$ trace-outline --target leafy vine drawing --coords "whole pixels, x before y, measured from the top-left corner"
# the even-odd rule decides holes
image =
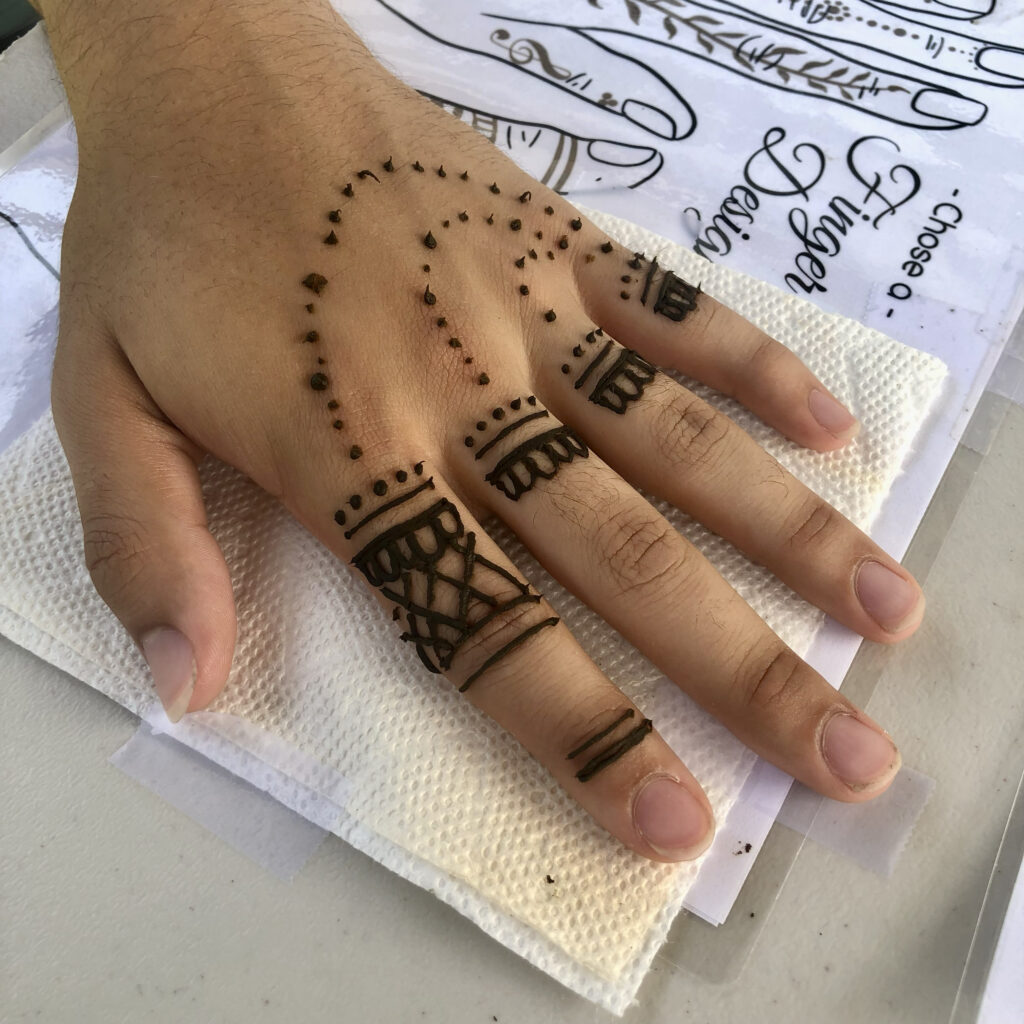
[[[793,46],[782,46],[772,42],[761,43],[762,36],[741,31],[728,31],[725,22],[708,14],[681,14],[687,6],[683,0],[622,0],[629,18],[638,27],[645,11],[656,12],[661,18],[661,25],[667,40],[675,39],[682,26],[692,31],[696,41],[710,57],[718,47],[728,53],[732,60],[748,72],[755,73],[760,69],[775,73],[785,85],[795,78],[809,87],[827,95],[834,89],[847,101],[882,92],[911,92],[905,86],[893,83],[880,87],[878,77],[870,71],[853,72],[853,68],[834,57],[807,60],[796,67],[796,58],[810,56],[809,52]],[[588,0],[588,4],[595,9],[604,9],[601,0]]]

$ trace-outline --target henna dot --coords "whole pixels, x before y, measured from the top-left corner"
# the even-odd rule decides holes
[[[613,244],[610,242],[605,242],[599,247],[603,253],[609,253],[613,251]]]
[[[332,411],[337,409],[339,406],[339,402],[335,399],[331,399],[327,404],[327,408]]]
[[[311,376],[309,383],[312,389],[318,391],[323,391],[328,387],[329,383],[327,375],[321,372],[317,372]]]
[[[343,194],[348,197],[354,197],[354,191],[351,183],[347,183],[342,190]]]
[[[478,431],[485,431],[487,427],[486,421],[477,421],[475,426]]]
[[[563,236],[559,240],[558,244],[559,248],[564,250],[568,248],[569,244],[567,236]]]
[[[412,169],[417,172],[423,173],[425,169],[417,159],[412,165]]]
[[[499,421],[503,419],[505,415],[504,409],[499,407],[492,410],[492,418]]]
[[[631,275],[623,275],[620,279],[621,282],[626,283],[631,283],[632,279]]]
[[[400,617],[400,607],[395,607],[392,613],[392,617],[393,621],[398,621]]]
[[[549,205],[544,208],[544,213],[551,216],[554,212],[554,208]]]
[[[750,239],[750,237],[749,233],[745,232],[744,231],[741,235],[741,239],[745,241]]]
[[[537,252],[532,248],[528,250],[528,254],[530,258],[535,260],[538,259]]]
[[[522,228],[522,223],[520,219],[517,218],[510,220],[509,225],[510,229],[514,231],[518,231]]]
[[[527,285],[523,284],[519,287],[520,293],[524,296],[529,295],[529,289]]]
[[[567,375],[571,372],[568,364],[563,364],[561,367],[561,372]]]
[[[537,402],[536,396],[530,395],[527,399],[527,405],[535,406]]]
[[[313,313],[315,309],[314,303],[309,303],[304,306],[309,313]]]
[[[354,445],[350,448],[349,455],[350,459],[354,461],[359,459],[363,455],[363,450],[358,445]]]
[[[339,209],[336,209],[329,212],[328,217],[329,220],[334,223],[340,223],[341,218]]]
[[[539,240],[543,239],[543,233],[542,231],[538,231],[535,233],[535,237]]]
[[[388,487],[385,481],[381,480],[374,481],[373,488],[372,488],[375,495],[379,496],[383,496],[388,492]]]
[[[468,169],[460,174],[460,179],[463,181],[469,181]]]
[[[464,443],[466,447],[471,448],[474,446],[475,442],[474,438],[471,436],[466,436],[464,439]]]
[[[324,276],[317,273],[310,273],[303,279],[302,284],[307,288],[311,290],[316,294],[319,295],[328,282]]]
[[[589,343],[592,343],[596,342],[596,336],[594,332],[589,332],[586,336],[585,340]]]
[[[594,262],[595,258],[594,254],[587,253],[589,254],[585,254],[585,262],[590,263]]]
[[[473,362],[473,358],[471,356],[467,356],[463,359],[465,364],[470,364]]]
[[[326,364],[326,360],[322,357],[318,357],[317,361],[318,365],[324,365]]]
[[[318,342],[319,338],[319,333],[315,330],[311,330],[305,335],[304,342],[309,343],[314,343]]]
[[[407,472],[403,470],[399,470],[395,475],[396,481],[400,483],[404,483],[407,480],[408,476]]]
[[[423,301],[428,305],[434,305],[436,302],[436,295],[430,291],[429,284],[425,289],[423,297]]]
[[[581,345],[577,345],[572,349],[572,353],[574,357],[581,357],[583,354],[583,350]]]
[[[468,212],[464,211],[459,213],[458,218],[461,222],[465,222],[469,220]]]
[[[394,167],[392,157],[388,156],[390,157],[382,164],[384,170],[388,172],[394,172]]]
[[[373,180],[379,183],[379,180],[375,174],[371,171],[367,169],[357,172],[357,178],[364,179],[368,177],[373,178]]]
[[[358,510],[361,506],[362,502],[361,496],[357,494],[350,496],[349,503],[350,507],[354,510]]]
[[[449,346],[453,348],[461,348],[461,341],[456,337],[451,337],[448,342]]]
[[[635,270],[639,270],[642,269],[642,261],[639,256],[635,256],[632,260],[628,262],[628,266]]]
[[[423,264],[422,268],[424,272],[429,273],[431,269],[430,265],[428,264]]]
[[[494,215],[492,212],[486,219],[486,223],[490,225],[494,225]]]
[[[434,250],[437,245],[437,241],[429,230],[423,240],[424,245],[429,249]]]
[[[338,238],[333,228],[328,235],[323,240],[325,244],[332,245],[338,245]]]
[[[442,165],[437,168],[437,175],[442,178],[445,178],[447,175],[447,173]]]
[[[601,327],[597,327],[594,333],[599,336],[603,335],[604,333],[602,328]]]
[[[532,193],[528,190],[522,193],[518,198],[521,203],[525,203],[529,202],[532,198]]]
[[[555,259],[555,255],[552,251],[548,250],[546,254],[548,259],[550,260],[554,260]]]
[[[514,261],[517,268],[521,268],[525,267],[525,257],[521,257]]]
[[[436,323],[438,327],[443,327],[447,325],[447,318],[442,316],[437,319]]]
[[[582,220],[579,218],[574,218],[570,223],[571,228],[575,231],[579,231],[582,227]]]
[[[451,220],[447,219],[442,222],[442,227],[445,228],[449,228],[450,226],[450,221]]]
[[[346,515],[344,511],[340,509],[334,513],[334,519],[337,524],[343,526],[346,522]]]
[[[340,431],[343,427],[343,421],[339,420],[335,420],[332,424],[333,428]]]
[[[620,298],[627,301],[630,297],[630,293],[624,290],[620,292]]]
[[[544,315],[545,320],[550,323],[556,320],[556,314],[553,309],[549,309]]]
[[[423,471],[424,463],[420,462],[414,465],[414,471],[416,475],[422,475]]]
[[[492,183],[489,187],[489,191],[493,194],[500,194],[500,189],[496,183]]]
[[[490,380],[489,376],[485,372],[478,377],[479,384],[485,386],[489,384]]]

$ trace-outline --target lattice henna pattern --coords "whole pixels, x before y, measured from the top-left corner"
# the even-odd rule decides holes
[[[413,517],[382,532],[357,553],[352,562],[370,583],[405,611],[408,629],[400,639],[413,643],[423,664],[434,673],[448,670],[460,647],[483,627],[516,606],[540,603],[540,596],[532,592],[528,583],[476,552],[476,536],[472,531],[466,532],[455,504],[443,497]],[[459,688],[462,693],[483,673],[535,634],[559,622],[558,617],[549,617],[532,624],[490,656]],[[448,554],[457,555],[461,565],[456,575],[443,572],[439,566]],[[492,588],[511,593],[511,597],[499,598],[488,592],[485,583],[490,580]]]
[[[609,368],[602,374],[588,397],[590,401],[621,415],[626,412],[630,404],[639,400],[643,395],[645,387],[652,381],[657,373],[657,368],[637,353],[629,349],[621,349]],[[607,347],[597,359],[601,359],[607,352]]]

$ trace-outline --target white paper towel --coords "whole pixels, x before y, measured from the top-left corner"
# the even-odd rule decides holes
[[[211,527],[231,567],[241,629],[231,679],[211,712],[189,717],[174,734],[323,825],[324,808],[339,808],[332,830],[401,875],[429,888],[504,943],[579,993],[620,1014],[629,1004],[697,872],[697,865],[656,865],[631,854],[589,820],[516,743],[422,666],[411,649],[396,642],[393,625],[352,575],[264,494],[236,472],[209,459],[201,468]],[[735,403],[703,391],[802,479],[862,527],[870,525],[946,372],[941,362],[738,273],[709,265],[685,250],[623,221],[592,213],[594,221],[627,246],[657,256],[793,348],[863,422],[862,435],[841,453],[819,455],[786,442]],[[139,653],[91,587],[80,553],[80,531],[70,477],[48,416],[11,448],[0,464],[0,631],[141,715],[154,703],[147,671]],[[545,573],[500,527],[494,534],[606,673],[643,708],[705,786],[719,821],[729,812],[754,759],[750,753]],[[823,615],[721,540],[666,506],[666,514],[703,550],[728,580],[795,650],[806,652]]]

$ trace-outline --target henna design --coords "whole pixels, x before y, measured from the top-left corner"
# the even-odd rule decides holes
[[[440,165],[437,170],[437,175],[441,178],[446,178],[447,174],[443,166],[444,165]]]
[[[485,477],[486,481],[506,495],[511,501],[518,501],[521,496],[531,490],[538,479],[551,480],[557,473],[561,465],[567,464],[577,458],[586,458],[590,455],[587,445],[567,426],[563,424],[535,436],[514,449],[501,459]]]
[[[448,670],[460,647],[486,625],[513,608],[523,604],[539,604],[541,597],[531,591],[530,585],[476,551],[476,534],[465,531],[456,505],[442,497],[427,508],[378,535],[357,553],[352,561],[370,583],[405,612],[408,629],[400,638],[413,643],[423,664],[433,673]],[[486,659],[465,681],[459,690],[464,693],[480,676],[513,650],[543,629],[558,624],[556,616],[534,623]],[[498,599],[480,586],[486,578],[514,591],[511,597]],[[441,572],[440,565],[446,555],[455,554],[462,564],[456,574]],[[447,614],[438,607],[443,598],[455,604],[455,609]],[[471,616],[482,607],[486,612],[471,622]],[[433,485],[432,478],[420,486],[421,490]]]
[[[431,477],[414,488],[379,506],[373,511],[367,514],[350,529],[346,531],[344,535],[346,539],[351,539],[357,532],[384,512],[401,505],[426,489],[434,490],[433,478]],[[338,524],[344,525],[343,518]],[[338,512],[335,516],[337,522]],[[342,517],[344,512],[340,510]]]
[[[658,293],[652,307],[654,313],[662,315],[675,322],[680,322],[696,308],[698,298],[702,288],[690,284],[670,271],[663,271],[658,289]],[[656,272],[660,269],[655,258],[648,268],[641,296],[641,304],[646,305],[649,292]]]
[[[393,159],[389,156],[389,157],[382,165],[383,169],[389,173],[394,171]]]
[[[340,213],[340,209],[336,209],[328,212],[328,219],[333,223],[340,223],[341,217]]]
[[[578,390],[583,387],[586,381],[593,371],[604,359],[612,348],[614,343],[609,339],[599,353],[588,365],[574,384],[574,389]],[[587,336],[587,341],[596,341],[596,338],[591,334]],[[572,351],[576,354],[576,348]]]
[[[327,278],[315,272],[309,274],[303,279],[302,284],[313,292],[319,296],[328,282]]]
[[[336,232],[332,229],[328,235],[324,239],[324,243],[330,245],[337,245],[339,240],[338,239]]]
[[[545,410],[541,410],[524,416],[506,426],[480,449],[475,455],[475,459],[478,460],[484,456],[487,452],[507,436],[520,428],[526,423],[541,418],[549,418],[549,413]]]
[[[327,375],[321,372],[317,372],[312,375],[309,382],[312,389],[316,391],[323,391],[329,386],[329,380]]]
[[[656,375],[657,368],[637,353],[629,349],[622,349],[609,369],[602,375],[589,396],[589,400],[618,414],[624,414],[629,404],[638,400],[642,397],[644,389]]]
[[[361,179],[361,180],[369,177],[379,184],[380,180],[373,172],[367,169],[357,171],[357,178]]]
[[[587,782],[605,768],[612,764],[645,739],[653,730],[653,723],[649,718],[642,718],[639,724],[612,743],[592,756],[575,775],[580,782]],[[567,755],[567,760],[573,760],[594,745],[611,734],[621,725],[635,716],[634,709],[627,709],[607,727],[599,731],[582,743]]]
[[[429,306],[433,306],[437,302],[436,296],[431,291],[428,284],[425,289],[423,296],[424,303]]]
[[[544,319],[549,323],[555,321],[557,317],[555,312],[553,309],[549,309],[544,315]]]
[[[412,169],[417,172],[422,173],[426,170],[417,159],[412,165]]]
[[[347,183],[341,190],[344,195],[348,197],[354,197],[354,191],[351,183]]]

